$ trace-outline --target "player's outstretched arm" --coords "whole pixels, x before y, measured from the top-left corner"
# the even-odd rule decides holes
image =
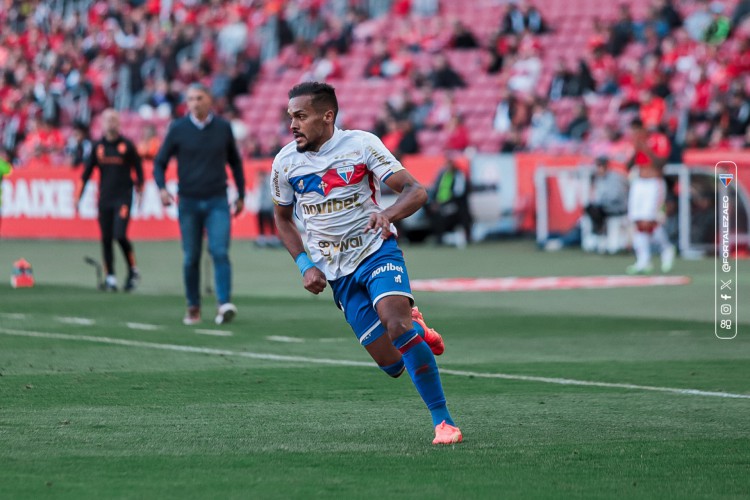
[[[395,203],[380,213],[371,214],[366,231],[373,231],[382,230],[381,237],[385,239],[391,236],[390,227],[390,223],[401,220],[413,214],[427,202],[428,198],[425,188],[406,170],[401,170],[386,179],[385,182],[393,191],[399,194]]]
[[[300,234],[297,229],[293,219],[293,206],[284,206],[276,205],[274,208],[274,217],[280,239],[283,244],[300,268],[303,278],[303,287],[314,294],[320,294],[325,288],[327,283],[324,273],[312,265],[305,251]],[[303,264],[306,260],[307,265]]]

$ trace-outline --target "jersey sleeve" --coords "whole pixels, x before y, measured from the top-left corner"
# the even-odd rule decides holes
[[[277,158],[273,161],[272,172],[270,178],[270,182],[271,196],[274,204],[282,206],[291,206],[294,202],[294,192]]]
[[[372,171],[379,179],[380,181],[384,181],[393,174],[405,168],[401,164],[385,146],[378,137],[367,132],[363,137],[364,156],[368,170]]]
[[[93,172],[94,167],[98,165],[97,150],[100,143],[102,142],[98,141],[93,144],[91,153],[87,159],[85,163],[81,178],[81,181],[84,186],[90,178]]]

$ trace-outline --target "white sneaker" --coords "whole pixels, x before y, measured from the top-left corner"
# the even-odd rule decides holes
[[[201,322],[201,311],[199,306],[189,306],[187,309],[186,314],[183,319],[183,324],[187,326],[195,325]]]
[[[217,315],[215,319],[215,324],[219,325],[231,322],[237,313],[237,307],[231,303],[225,303],[220,305],[218,309]]]
[[[668,273],[672,270],[674,263],[676,252],[674,245],[670,245],[661,252],[661,271],[664,273]]]
[[[544,250],[548,252],[552,252],[561,250],[563,248],[563,244],[561,240],[559,239],[551,239],[546,242],[544,246]]]
[[[116,277],[113,275],[107,275],[105,279],[104,285],[104,289],[107,291],[118,291],[118,286]]]

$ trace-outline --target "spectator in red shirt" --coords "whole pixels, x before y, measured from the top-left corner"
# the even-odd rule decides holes
[[[460,115],[454,115],[448,124],[447,129],[447,133],[448,133],[445,146],[446,149],[452,151],[462,151],[470,146],[470,136],[468,128]]]
[[[364,74],[364,78],[371,78],[384,76],[382,69],[383,63],[388,60],[388,55],[386,45],[381,41],[379,41],[374,44],[371,56],[370,57],[365,65]]]
[[[693,92],[693,97],[690,106],[690,116],[691,120],[704,121],[708,119],[708,112],[712,101],[713,91],[713,87],[710,81],[704,71],[699,80],[695,85]]]
[[[654,128],[661,124],[666,110],[666,105],[663,99],[653,94],[651,90],[647,89],[641,91],[640,102],[640,116],[644,126],[648,129]]]
[[[385,147],[390,151],[394,152],[398,149],[398,145],[404,133],[398,128],[397,123],[392,117],[387,117],[385,123],[385,132],[381,139]]]
[[[44,163],[51,164],[55,162],[63,153],[65,146],[65,140],[60,130],[53,128],[46,122],[38,118],[32,120],[30,129],[23,142],[20,149],[20,155],[23,160],[36,159]]]
[[[404,17],[409,15],[411,8],[411,0],[397,0],[392,3],[391,11],[395,16]]]

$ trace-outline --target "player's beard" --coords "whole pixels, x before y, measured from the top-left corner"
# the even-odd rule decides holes
[[[311,150],[312,145],[308,138],[305,136],[303,136],[304,141],[303,145],[302,145],[297,144],[296,149],[298,153],[304,153]],[[296,142],[296,137],[295,140]]]
[[[303,153],[308,151],[310,147],[310,143],[306,135],[300,135],[299,137],[295,136],[294,139],[296,144],[297,139],[301,137],[305,141],[303,145],[299,145],[297,142],[296,149],[298,153]]]

